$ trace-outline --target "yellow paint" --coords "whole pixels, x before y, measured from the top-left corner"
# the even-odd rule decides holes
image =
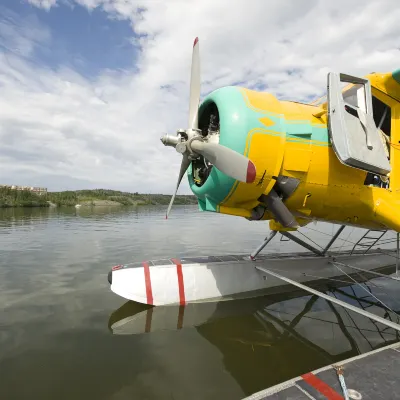
[[[269,93],[263,92],[259,92],[243,88],[240,88],[244,99],[247,106],[254,111],[269,114],[276,116],[282,115],[282,106],[280,101],[273,95]]]
[[[233,207],[240,205],[244,207],[253,205],[252,208],[258,204],[257,200],[267,189],[273,176],[278,174],[282,164],[285,139],[285,135],[280,133],[279,136],[273,136],[266,134],[263,130],[257,129],[249,132],[246,146],[245,155],[256,163],[256,178],[253,184],[239,183],[234,187],[234,197],[231,193],[222,203],[225,207]]]
[[[303,205],[301,206],[305,207],[306,205],[307,200],[311,195],[311,193],[307,193],[305,197],[304,198]],[[308,215],[312,214],[311,213],[311,210],[307,210],[310,211]]]
[[[287,150],[285,151],[283,168],[287,171],[307,172],[309,168],[312,154],[311,150],[299,148],[291,147],[287,146]]]
[[[309,146],[312,145],[321,145],[326,146],[326,142],[315,140],[310,139],[306,138],[302,138],[298,137],[299,138],[294,137],[290,137],[290,142],[295,142],[300,143],[300,144]]]
[[[311,222],[313,222],[310,219],[306,218],[299,217],[298,219],[297,217],[297,223],[301,226],[299,227],[305,226]]]
[[[374,212],[382,224],[396,231],[400,231],[400,213],[399,208],[400,202],[394,203],[391,198],[383,193],[379,197],[375,202]],[[385,196],[387,199],[386,201]]]
[[[270,230],[278,231],[282,232],[292,231],[296,231],[296,229],[294,228],[288,228],[284,227],[278,222],[272,219],[271,221],[270,219],[269,226]]]
[[[392,168],[389,189],[365,186],[364,183],[367,172],[346,166],[339,161],[333,149],[325,143],[307,139],[307,127],[327,127],[327,103],[316,106],[284,101],[280,102],[271,94],[242,89],[243,96],[248,107],[267,116],[260,118],[266,129],[253,129],[248,134],[245,153],[256,165],[257,175],[254,184],[237,183],[220,207],[219,212],[250,218],[252,209],[259,204],[257,200],[262,193],[268,194],[275,183],[274,177],[281,175],[297,178],[300,182],[296,190],[285,203],[295,216],[298,223],[304,225],[315,219],[342,224],[350,224],[366,228],[378,229],[384,227],[400,231],[400,85],[392,78],[391,74],[377,74],[368,75],[372,85],[372,94],[391,107],[391,141],[390,160]],[[269,117],[279,118],[283,115],[286,126],[291,128],[291,124],[302,124],[305,131],[298,134],[305,137],[290,137],[289,141],[285,135],[273,130],[273,123]],[[270,220],[270,228],[277,230],[293,230],[284,228],[274,220]],[[267,211],[262,220],[272,219]]]
[[[253,184],[248,184],[236,182],[226,197],[221,203],[221,206],[232,207],[239,205],[253,208],[258,204],[257,200],[261,194],[269,192],[273,186],[274,182],[271,182],[272,176],[278,174],[281,168],[286,137],[285,133],[280,130],[264,129],[257,128],[249,131],[246,140],[246,146],[244,154],[256,163],[256,178]],[[273,94],[240,88],[244,100],[247,106],[252,110],[280,118],[282,110],[281,104]],[[271,120],[267,117],[263,117],[259,120],[268,127],[273,125]]]
[[[313,115],[316,111],[316,107],[306,104],[299,103],[290,101],[281,101],[282,106],[282,110],[284,114],[286,123],[299,123],[309,122],[313,124],[321,124],[321,120]]]
[[[380,91],[399,101],[400,101],[400,86],[398,82],[396,82],[391,73],[375,73],[367,75],[367,78],[371,81],[371,86]]]
[[[251,212],[249,209],[241,208],[228,207],[224,206],[221,205],[219,208],[219,213],[231,215],[234,215],[247,218],[251,217]]]
[[[287,232],[290,231],[295,231],[298,229],[294,228],[290,228],[284,227],[278,222],[272,219],[269,222],[269,226],[270,230],[275,230],[280,232],[283,231]],[[300,227],[305,226],[311,222],[311,221],[312,220],[300,217],[295,219]]]
[[[270,119],[266,117],[261,117],[263,118],[259,118],[259,120],[261,123],[267,127],[274,125],[274,122]]]
[[[300,214],[300,218],[305,216],[308,217],[311,215],[312,210],[307,208],[301,208],[303,209],[299,209],[293,212],[293,215],[297,215]],[[307,193],[305,200],[309,197]]]
[[[313,112],[313,114],[312,115],[317,118],[320,118],[321,117],[327,113],[327,110],[322,109],[318,109],[320,110]]]

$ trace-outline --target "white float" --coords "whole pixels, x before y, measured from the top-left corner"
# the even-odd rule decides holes
[[[184,305],[195,302],[206,302],[260,296],[266,289],[287,285],[282,280],[262,272],[257,268],[262,267],[278,273],[297,282],[305,283],[325,279],[337,279],[344,274],[332,264],[333,260],[359,268],[365,271],[377,270],[385,266],[394,264],[396,256],[395,250],[384,252],[373,252],[366,254],[354,253],[332,253],[328,256],[319,256],[312,253],[297,253],[259,256],[256,260],[251,260],[247,255],[233,255],[159,260],[120,265],[113,267],[109,275],[112,291],[123,298],[145,304],[154,305]],[[354,270],[347,269],[345,273],[354,273]]]

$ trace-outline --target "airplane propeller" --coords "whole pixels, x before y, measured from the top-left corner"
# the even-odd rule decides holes
[[[219,170],[225,174],[241,182],[250,183],[254,182],[256,175],[256,169],[254,164],[246,157],[220,144],[208,142],[198,127],[198,114],[200,99],[200,65],[199,42],[197,36],[194,41],[192,57],[190,89],[189,106],[189,129],[185,130],[178,130],[177,135],[165,135],[160,139],[164,145],[174,147],[178,152],[182,154],[182,160],[175,192],[172,197],[166,215],[167,219],[182,179],[192,160],[196,159],[202,156]]]

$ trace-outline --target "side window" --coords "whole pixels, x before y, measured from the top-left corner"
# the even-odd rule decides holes
[[[365,113],[367,112],[367,103],[364,85],[362,84],[356,83],[354,84],[353,84],[351,88],[342,92],[343,98],[345,102],[349,105],[360,109]]]
[[[390,154],[391,120],[391,108],[374,96],[372,96],[372,101],[373,115],[374,121],[381,139],[385,152],[387,158],[390,162]],[[383,177],[372,173],[368,173],[364,184],[378,187],[389,188],[389,177]]]
[[[386,135],[390,137],[391,127],[391,108],[374,96],[372,96],[373,115],[375,123],[378,129],[381,129]]]

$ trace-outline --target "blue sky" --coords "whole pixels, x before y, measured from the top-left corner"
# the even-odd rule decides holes
[[[278,97],[298,101],[308,101],[325,93],[327,72],[334,71],[363,76],[372,71],[392,71],[399,68],[400,9],[397,0],[368,1],[338,0],[331,2],[320,0],[251,0],[203,0],[195,5],[185,0],[134,0],[0,0],[0,183],[45,186],[52,190],[100,188],[157,193],[173,193],[182,158],[171,148],[165,148],[158,139],[165,133],[173,134],[187,125],[190,69],[193,39],[198,35],[200,42],[202,96],[224,85],[239,85],[252,89],[269,91]],[[185,178],[179,193],[191,193]]]
[[[96,77],[103,69],[120,70],[134,70],[136,61],[140,48],[132,44],[136,36],[133,32],[130,19],[117,19],[100,8],[89,10],[81,5],[70,3],[62,3],[48,11],[19,0],[2,0],[2,20],[11,20],[17,25],[27,23],[32,26],[40,27],[49,32],[49,40],[46,46],[38,46],[35,51],[33,60],[38,63],[54,69],[67,65],[86,77]]]

